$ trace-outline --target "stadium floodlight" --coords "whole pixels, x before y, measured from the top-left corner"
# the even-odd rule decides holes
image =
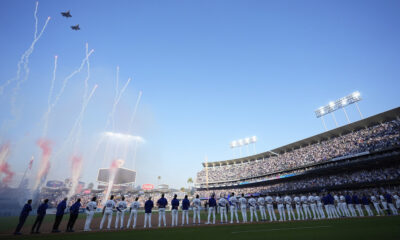
[[[257,141],[257,137],[256,136],[252,136],[250,139],[251,144],[252,143],[255,143]]]
[[[245,145],[244,144],[244,141],[241,139],[238,140],[238,145],[241,146]]]
[[[231,147],[232,148],[238,147],[236,146],[238,145],[237,141],[232,141],[230,145]]]
[[[244,143],[247,145],[250,144],[250,138],[248,137],[244,139]]]
[[[346,96],[339,99],[338,100],[329,102],[328,105],[323,106],[314,111],[317,118],[321,118],[324,124],[326,130],[326,126],[324,121],[323,116],[333,112],[340,109],[343,109],[345,113],[348,122],[350,122],[347,113],[345,109],[346,106],[353,104],[355,104],[357,108],[361,118],[362,119],[363,117],[357,103],[358,101],[362,100],[361,95],[359,91],[356,91]],[[334,117],[335,123],[336,121],[334,115],[331,115]]]
[[[230,142],[230,148],[234,149],[233,150],[233,155],[235,155],[235,151],[234,148],[239,148],[240,156],[242,155],[242,147],[246,145],[247,151],[248,154],[249,152],[249,146],[247,145],[253,144],[254,154],[256,153],[255,143],[257,142],[257,137],[255,136],[251,136],[253,137],[247,137],[243,139],[235,140]]]

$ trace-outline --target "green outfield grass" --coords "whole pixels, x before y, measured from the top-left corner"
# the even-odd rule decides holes
[[[247,239],[288,239],[305,240],[320,239],[327,240],[360,239],[364,240],[375,239],[383,240],[394,239],[400,239],[400,216],[386,216],[388,217],[356,218],[314,221],[302,221],[296,222],[274,223],[243,224],[235,225],[203,225],[194,227],[174,228],[157,228],[136,230],[92,232],[88,233],[83,232],[56,234],[29,235],[19,236],[4,235],[0,236],[1,239],[39,239],[60,240],[79,239],[92,240],[133,239],[172,239],[176,240],[183,239],[191,240],[198,239],[228,239],[232,240]]]

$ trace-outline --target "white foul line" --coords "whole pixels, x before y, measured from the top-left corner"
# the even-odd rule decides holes
[[[242,231],[230,232],[233,234],[239,233],[256,232],[264,232],[273,231],[288,230],[305,229],[310,229],[321,228],[325,228],[332,227],[327,225],[328,226],[324,226],[308,227],[302,227],[288,228],[284,228],[268,229],[254,230]]]

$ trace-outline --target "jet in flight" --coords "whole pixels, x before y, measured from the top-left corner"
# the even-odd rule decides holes
[[[71,29],[74,30],[80,30],[79,24],[78,24],[74,26],[71,26]]]
[[[68,18],[73,16],[70,14],[70,10],[66,11],[68,12],[61,12],[62,16]]]

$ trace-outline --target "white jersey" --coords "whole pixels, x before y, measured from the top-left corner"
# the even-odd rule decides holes
[[[340,202],[343,203],[345,202],[345,198],[342,194],[340,197]]]
[[[336,195],[334,195],[334,200],[335,202],[339,202],[339,197]]]
[[[127,209],[127,205],[126,201],[121,201],[117,203],[117,209],[118,207],[121,211],[125,211]]]
[[[131,204],[130,208],[133,210],[138,210],[140,207],[140,203],[137,201],[135,201]]]
[[[310,195],[308,198],[309,203],[311,204],[315,204],[315,202],[313,201],[315,201],[314,197]]]
[[[371,196],[371,201],[374,203],[378,203],[378,202],[375,196]]]
[[[308,200],[306,196],[301,196],[301,201],[303,204],[307,204],[307,200]]]
[[[265,204],[265,199],[263,197],[259,197],[257,201],[259,206],[264,206]]]
[[[278,204],[282,204],[282,200],[279,196],[275,198],[275,200]]]
[[[289,196],[285,196],[284,200],[286,204],[290,205],[292,201],[291,197]]]
[[[245,198],[243,197],[242,196],[239,200],[241,207],[242,208],[246,208],[247,206],[247,204],[246,206],[247,202]]]
[[[399,196],[396,194],[392,196],[394,197],[393,198],[397,201],[399,200]]]
[[[257,206],[257,202],[254,198],[250,198],[248,202],[251,207],[256,207]]]
[[[317,204],[320,204],[321,202],[321,200],[319,196],[314,196],[314,199]]]
[[[219,208],[220,207],[226,207],[228,203],[228,201],[224,198],[220,198],[218,201]]]
[[[107,211],[112,211],[113,209],[114,207],[115,209],[115,204],[114,200],[107,200],[106,204],[105,205],[106,208],[104,209]]]
[[[195,198],[197,199],[194,199],[192,203],[193,203],[194,207],[200,208],[201,206],[201,200],[199,198]]]
[[[272,197],[268,196],[265,198],[265,199],[267,203],[268,204],[272,204],[273,202],[273,201]]]
[[[382,195],[378,196],[380,197],[380,201],[382,202],[386,202],[386,200],[384,196]]]
[[[87,205],[86,207],[88,207],[86,208],[90,210],[88,211],[95,211],[97,208],[97,203],[95,201],[90,201]]]
[[[301,202],[300,198],[296,196],[295,198],[294,196],[294,200],[297,205],[299,205]]]
[[[231,196],[233,197],[229,197],[231,198],[229,199],[231,203],[232,206],[237,207],[238,201],[237,197],[235,196]]]

